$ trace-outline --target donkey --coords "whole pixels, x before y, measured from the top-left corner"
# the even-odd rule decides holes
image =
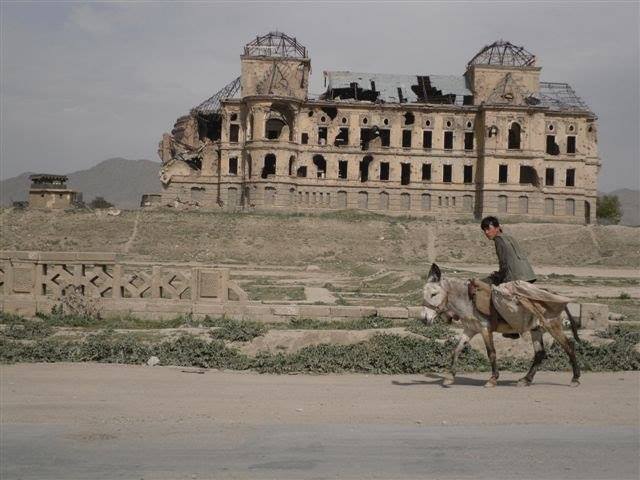
[[[493,333],[522,333],[515,331],[506,321],[492,322],[488,316],[478,311],[468,293],[468,282],[456,279],[443,279],[439,267],[434,263],[431,267],[423,292],[423,306],[421,318],[429,326],[439,314],[445,314],[450,318],[458,319],[463,327],[463,332],[452,355],[450,376],[444,378],[443,385],[451,385],[454,381],[458,356],[470,340],[478,333],[482,335],[493,373],[484,387],[496,387],[499,376],[496,359],[496,353],[493,341]],[[573,372],[571,386],[579,386],[580,369],[577,363],[573,344],[564,334],[560,315],[550,319],[543,315],[533,302],[521,298],[521,305],[538,319],[539,325],[530,330],[535,355],[528,373],[518,381],[518,386],[529,386],[532,382],[539,365],[546,356],[543,341],[543,332],[547,331],[558,342],[570,359]],[[564,304],[564,309],[568,316],[575,340],[579,341],[575,321]]]

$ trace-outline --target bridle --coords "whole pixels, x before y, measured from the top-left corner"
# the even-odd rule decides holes
[[[438,316],[444,313],[448,310],[446,306],[448,302],[448,292],[447,292],[443,289],[444,293],[444,297],[442,301],[438,306],[434,306],[430,304],[428,304],[423,298],[423,306],[431,309],[436,311],[436,316]]]

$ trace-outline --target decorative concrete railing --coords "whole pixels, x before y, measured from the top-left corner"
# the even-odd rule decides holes
[[[249,297],[238,285],[229,278],[229,269],[204,267],[185,264],[151,264],[139,262],[118,262],[114,253],[36,252],[5,251],[0,253],[0,285],[2,289],[3,311],[33,315],[38,311],[48,311],[69,291],[96,302],[100,309],[107,311],[155,311],[147,308],[154,303],[164,311],[170,311],[172,305],[177,314],[192,310],[196,303],[246,303]]]
[[[421,307],[388,307],[293,304],[265,304],[259,301],[251,301],[239,285],[230,279],[230,269],[183,263],[118,262],[115,253],[2,251],[0,255],[0,304],[3,312],[32,316],[39,312],[48,313],[62,302],[63,297],[70,292],[92,303],[97,311],[104,315],[129,314],[140,318],[159,319],[189,314],[197,318],[207,315],[214,317],[226,316],[235,319],[248,319],[266,322],[285,322],[294,317],[324,319],[343,319],[375,316],[396,319],[419,318]],[[609,307],[599,304],[569,304],[574,307],[572,314],[580,318],[583,328],[601,328],[607,325]]]

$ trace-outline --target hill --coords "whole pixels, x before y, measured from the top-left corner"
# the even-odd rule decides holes
[[[158,177],[159,163],[147,160],[129,160],[122,158],[113,158],[103,161],[89,169],[68,173],[69,180],[68,184],[69,188],[82,192],[85,202],[89,202],[97,196],[101,196],[121,208],[131,209],[139,206],[142,193],[151,193],[160,191],[160,182]],[[34,172],[28,172],[0,182],[0,201],[3,206],[9,206],[14,201],[26,201],[30,183],[28,178]]]

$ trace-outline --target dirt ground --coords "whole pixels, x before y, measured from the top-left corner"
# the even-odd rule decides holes
[[[534,424],[637,425],[640,420],[639,402],[640,372],[584,373],[580,387],[570,388],[571,372],[538,372],[533,387],[515,387],[519,374],[504,372],[496,389],[482,388],[490,373],[460,374],[458,383],[443,389],[439,375],[269,375],[246,372],[230,372],[181,367],[155,367],[90,363],[76,364],[52,364],[2,365],[2,422],[68,424],[89,435],[115,435],[143,431],[151,424],[206,423],[273,423],[286,422],[407,423],[463,425]]]
[[[47,212],[31,210],[2,209],[0,214],[3,230],[0,249],[60,251],[109,251],[125,254],[135,259],[187,261],[265,265],[330,265],[339,270],[347,270],[355,264],[368,263],[387,266],[404,267],[419,264],[426,265],[433,261],[456,263],[489,263],[494,254],[492,244],[483,237],[476,222],[460,223],[430,219],[398,218],[349,211],[312,215],[278,214],[231,214],[164,210],[154,211],[124,211],[115,217],[102,212]],[[534,265],[573,266],[601,266],[631,268],[640,268],[640,236],[636,227],[611,226],[516,223],[504,227],[518,239]]]
[[[586,373],[579,388],[569,388],[570,373],[539,372],[532,387],[515,387],[516,374],[503,374],[497,388],[482,388],[487,374],[461,374],[456,385],[445,389],[437,375],[319,375],[278,376],[172,367],[151,367],[91,364],[26,364],[2,366],[2,478],[84,480],[97,478],[188,479],[214,478],[255,479],[341,478],[412,479],[436,478],[495,479],[526,478],[549,479],[630,479],[638,476],[639,372]]]

